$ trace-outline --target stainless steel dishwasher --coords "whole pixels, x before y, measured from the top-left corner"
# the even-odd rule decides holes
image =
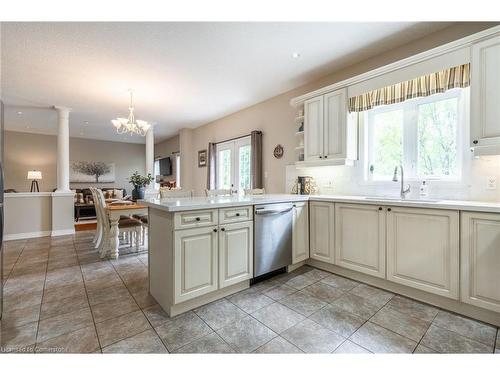
[[[254,278],[287,266],[292,263],[292,237],[293,203],[280,203],[276,204],[259,205],[255,206],[255,219],[254,264]]]

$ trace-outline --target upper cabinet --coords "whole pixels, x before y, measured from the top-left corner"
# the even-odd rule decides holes
[[[357,139],[357,123],[348,126],[347,103],[347,89],[341,89],[336,91],[304,101],[304,144],[305,148],[304,153],[304,159],[305,163],[321,164],[344,164],[357,158],[357,142],[352,141]]]
[[[500,151],[500,40],[500,36],[495,37],[482,41],[472,46],[471,77],[471,147],[476,147],[479,154],[486,154],[490,153],[495,154]]]

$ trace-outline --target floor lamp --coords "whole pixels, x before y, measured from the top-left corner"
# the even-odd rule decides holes
[[[39,186],[38,181],[42,179],[42,175],[41,171],[38,171],[34,170],[32,171],[28,171],[27,179],[30,180],[31,180],[31,187],[30,192],[39,192]]]

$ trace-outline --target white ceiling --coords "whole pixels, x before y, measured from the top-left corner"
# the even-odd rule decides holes
[[[166,23],[2,23],[2,96],[7,105],[5,121],[5,129],[50,134],[56,134],[56,116],[49,106],[60,105],[73,108],[70,118],[70,136],[142,143],[143,137],[117,136],[110,122],[115,116],[126,117],[128,104],[128,87],[135,90],[136,117],[156,124],[155,133],[156,142],[171,136],[184,127],[196,127],[297,87],[339,69],[427,35],[450,25],[450,23],[341,23]],[[300,52],[301,58],[291,58],[292,52]]]

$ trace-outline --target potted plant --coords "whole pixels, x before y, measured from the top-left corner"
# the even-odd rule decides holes
[[[153,180],[153,178],[150,173],[146,176],[144,176],[140,175],[137,171],[129,178],[129,182],[135,187],[132,191],[132,198],[135,200],[140,199],[144,199],[145,189],[146,186],[150,184]]]

